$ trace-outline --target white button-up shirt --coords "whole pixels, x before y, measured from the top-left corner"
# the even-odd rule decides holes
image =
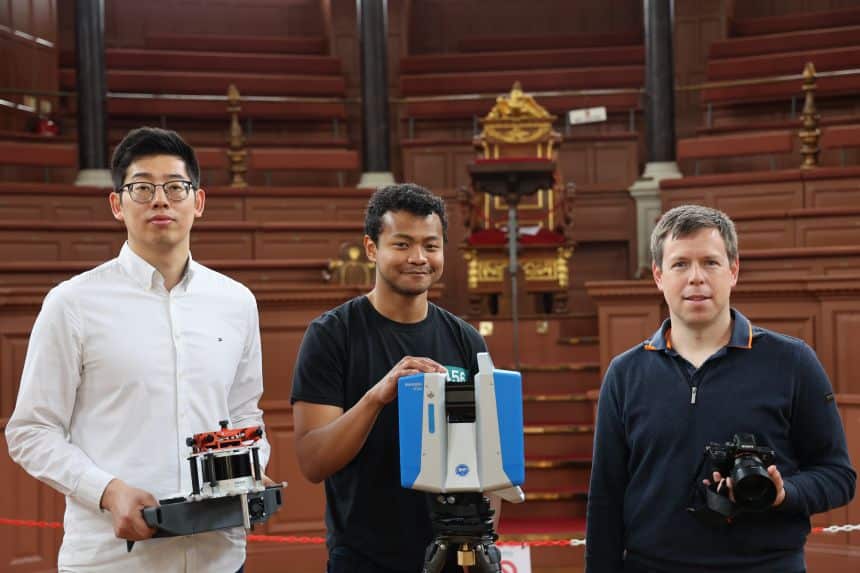
[[[98,508],[104,489],[113,477],[150,492],[159,499],[190,494],[192,488],[185,439],[193,434],[218,429],[218,420],[229,419],[233,428],[262,424],[262,413],[257,404],[263,391],[259,321],[255,298],[242,284],[190,260],[181,282],[168,292],[160,273],[124,244],[118,257],[56,286],[46,297],[31,334],[15,410],[5,430],[11,457],[32,475],[66,495],[65,532],[58,560],[59,571],[114,572],[235,572],[245,560],[245,534],[242,528],[138,542],[128,554],[125,541],[115,538],[110,514]],[[269,457],[269,444],[263,439],[260,460],[263,468]]]

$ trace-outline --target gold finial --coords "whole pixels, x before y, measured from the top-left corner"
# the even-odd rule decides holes
[[[805,95],[803,109],[801,115],[801,129],[798,133],[801,143],[801,151],[802,159],[801,169],[810,169],[818,166],[818,157],[820,152],[819,143],[821,132],[819,128],[819,121],[820,117],[815,106],[814,94],[816,89],[816,72],[812,62],[807,62],[803,71],[803,84],[802,88]]]
[[[524,93],[520,82],[516,81],[513,86],[510,93],[506,96],[501,96],[497,97],[495,106],[493,108],[485,118],[485,119],[538,118],[552,118],[548,111],[537,103],[533,97]]]
[[[227,97],[228,103],[227,110],[231,117],[227,155],[230,164],[231,182],[232,187],[242,188],[247,187],[247,183],[244,178],[244,175],[247,171],[247,152],[243,133],[239,119],[239,111],[241,110],[239,89],[232,82],[227,89]]]

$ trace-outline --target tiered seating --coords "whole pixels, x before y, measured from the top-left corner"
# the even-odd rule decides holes
[[[724,81],[774,77],[799,74],[806,62],[813,62],[819,72],[860,69],[860,44],[857,39],[860,28],[860,8],[833,11],[736,21],[731,25],[735,37],[712,44],[707,69],[707,81]],[[796,79],[774,79],[753,84],[717,86],[705,89],[702,93],[702,102],[715,110],[712,117],[714,126],[723,123],[741,123],[770,110],[769,117],[786,118],[792,111],[791,105],[784,105],[778,112],[750,104],[774,102],[790,103],[792,99],[801,96]],[[860,73],[822,77],[817,80],[817,95],[830,100],[827,104],[833,114],[837,111],[857,111],[851,97],[860,87]]]
[[[216,170],[228,165],[223,155],[230,118],[226,98],[228,85],[235,84],[241,96],[239,117],[247,133],[247,146],[252,150],[249,180],[252,184],[342,185],[357,180],[359,160],[346,135],[346,83],[339,59],[326,54],[327,42],[323,37],[280,38],[276,37],[185,36],[176,34],[148,37],[143,48],[107,48],[105,55],[110,141],[118,141],[130,128],[154,123],[177,130],[206,157],[204,167]],[[61,53],[59,75],[60,89],[75,91],[74,53]],[[73,135],[75,130],[76,101],[70,97],[61,111],[65,134]],[[224,173],[213,170],[209,183],[226,184],[230,178]],[[303,146],[301,153],[286,148]],[[217,147],[213,154],[204,147]],[[40,180],[59,180],[43,176]],[[47,155],[56,158],[56,151]]]
[[[116,93],[108,100],[108,112],[111,117],[150,118],[165,118],[172,123],[191,116],[195,118],[224,117],[224,100],[182,99],[188,94],[223,96],[231,83],[235,84],[244,97],[262,96],[313,97],[321,101],[304,101],[299,105],[285,101],[244,101],[242,111],[243,117],[305,121],[345,120],[345,83],[338,58],[322,55],[323,38],[311,38],[294,41],[290,38],[204,37],[178,35],[149,38],[145,49],[107,48],[105,56],[108,89],[112,92],[158,95],[141,105],[140,97],[118,97]],[[60,86],[65,89],[74,89],[74,54],[64,53],[61,57]]]
[[[347,188],[274,188],[238,189],[213,187],[208,189],[207,212],[203,219],[195,224],[192,240],[192,250],[196,258],[220,269],[232,270],[252,284],[282,284],[289,279],[309,279],[312,284],[323,284],[322,271],[338,254],[343,242],[359,243],[363,233],[363,221],[360,215],[368,196],[366,191]],[[0,191],[0,284],[49,285],[65,271],[67,277],[77,269],[91,267],[115,255],[125,238],[122,226],[111,218],[104,189],[71,187],[67,185],[1,183]]]
[[[734,21],[732,27],[734,36],[711,45],[707,67],[707,81],[717,83],[702,90],[703,126],[698,131],[698,137],[678,140],[677,156],[683,172],[689,174],[789,169],[800,166],[801,143],[797,135],[801,126],[798,118],[807,88],[812,86],[821,132],[819,165],[850,165],[857,154],[850,148],[859,146],[855,127],[860,121],[860,109],[853,96],[860,87],[860,8],[843,10]],[[814,69],[813,83],[798,76],[803,71],[805,79],[812,68],[804,69],[810,62]]]
[[[354,150],[330,146],[313,149],[294,147],[260,147],[248,150],[248,180],[253,183],[266,185],[312,183],[345,184],[347,174],[356,172],[360,166],[358,153]],[[0,171],[6,166],[14,166],[15,179],[21,181],[58,182],[71,183],[77,174],[77,143],[66,138],[60,140],[20,141],[17,137],[0,141]],[[196,149],[205,185],[223,185],[229,183],[227,147],[200,147]],[[296,172],[310,173],[303,182]]]
[[[641,32],[571,36],[517,37],[490,37],[469,39],[462,42],[462,53],[408,56],[401,60],[400,95],[405,98],[401,116],[407,126],[407,139],[420,138],[424,132],[436,133],[432,126],[452,122],[468,128],[461,133],[470,133],[471,125],[467,123],[475,116],[484,115],[493,105],[496,94],[508,91],[515,81],[520,81],[525,90],[550,92],[585,91],[590,93],[541,95],[541,103],[551,112],[561,114],[573,108],[604,105],[611,112],[632,112],[640,108],[640,90],[644,83],[644,57]],[[455,129],[447,134],[457,136],[459,132]]]

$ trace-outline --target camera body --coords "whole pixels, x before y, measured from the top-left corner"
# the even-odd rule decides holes
[[[732,479],[735,502],[739,509],[750,511],[762,511],[770,508],[777,496],[776,488],[767,471],[767,467],[774,463],[775,453],[771,447],[757,445],[754,435],[745,433],[734,434],[732,441],[721,444],[713,441],[704,448],[712,463],[714,471],[718,471],[721,475]]]

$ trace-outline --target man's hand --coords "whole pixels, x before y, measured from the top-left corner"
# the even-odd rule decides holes
[[[118,479],[114,479],[109,482],[102,496],[101,507],[111,513],[115,537],[132,541],[137,541],[150,538],[155,533],[155,529],[148,526],[143,518],[142,509],[146,507],[159,506],[158,500],[146,491],[133,487]]]
[[[771,507],[777,507],[784,502],[786,495],[783,478],[775,465],[772,465],[767,468],[768,475],[776,487],[777,495]],[[717,484],[716,489],[719,493],[723,487],[727,487],[730,500],[734,503],[735,499],[733,491],[733,480],[730,478],[723,478],[721,474],[715,471],[712,476],[713,483]],[[706,479],[702,481],[706,486],[710,486],[712,482]]]
[[[379,381],[373,386],[369,392],[375,401],[381,406],[389,403],[397,396],[397,381],[402,377],[420,373],[447,373],[446,369],[438,363],[428,358],[405,356]]]

